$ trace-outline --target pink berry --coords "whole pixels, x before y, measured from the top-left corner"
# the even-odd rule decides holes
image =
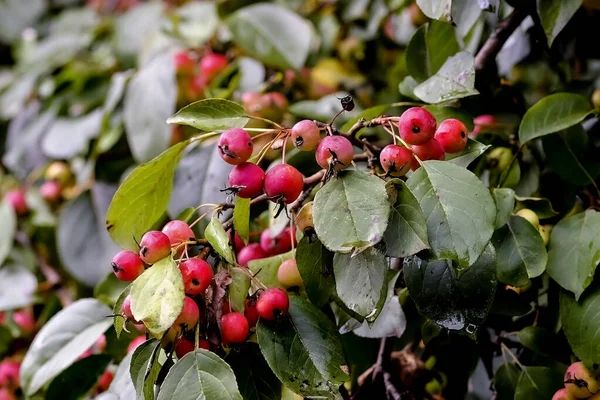
[[[261,318],[269,321],[278,318],[279,316],[287,314],[289,307],[289,299],[287,294],[284,290],[277,288],[270,288],[262,292],[257,302],[257,311]]]
[[[320,131],[317,125],[313,121],[307,120],[302,120],[297,123],[292,127],[291,132],[291,137],[295,146],[300,150],[304,151],[308,151],[313,150],[317,147],[321,139],[320,135]]]
[[[218,144],[218,150],[221,157],[224,161],[232,165],[237,165],[246,162],[252,154],[253,150],[252,138],[250,136],[245,130],[238,128],[233,128],[223,132],[220,137]]]
[[[17,400],[17,398],[14,394],[13,392],[6,388],[0,388],[0,400]]]
[[[388,175],[397,177],[405,175],[410,168],[412,159],[414,158],[411,150],[401,146],[392,144],[385,147],[380,154],[380,159],[381,165]]]
[[[46,181],[41,185],[39,190],[41,195],[47,202],[52,203],[56,202],[60,199],[62,190],[60,184],[55,181]]]
[[[149,231],[143,235],[140,244],[140,256],[143,261],[148,264],[153,264],[166,257],[170,254],[171,248],[171,243],[168,236],[164,233],[160,231]]]
[[[252,198],[262,193],[265,173],[260,167],[252,163],[244,162],[234,167],[229,174],[229,186],[236,189],[236,194],[242,198]]]
[[[435,139],[432,139],[422,145],[413,145],[412,148],[413,153],[422,161],[431,160],[444,160],[445,157],[443,148],[439,142]]]
[[[210,284],[213,278],[213,271],[211,266],[204,260],[196,258],[193,258],[180,263],[179,267],[183,278],[185,293],[189,295],[198,295],[204,293]]]
[[[207,82],[211,81],[228,66],[228,62],[227,58],[223,55],[212,53],[206,55],[201,59],[199,64],[201,73],[205,78]]]
[[[186,222],[179,220],[172,220],[163,227],[162,231],[169,239],[171,247],[177,247],[181,245],[181,243],[195,239],[195,235],[193,231]]]
[[[114,376],[112,372],[108,370],[106,370],[100,378],[97,385],[98,392],[102,392],[107,391],[109,387],[114,378]]]
[[[288,105],[288,101],[286,97],[282,93],[278,92],[270,92],[263,94],[263,101],[269,105],[269,106],[277,108],[281,110],[287,109]]]
[[[7,387],[14,390],[20,386],[19,376],[20,366],[19,362],[8,359],[0,362],[0,387]]]
[[[553,395],[552,400],[575,400],[575,397],[565,388],[561,388]]]
[[[135,321],[131,308],[131,297],[128,295],[124,300],[121,308],[122,312],[126,319],[134,323],[134,324],[138,324],[140,322],[136,320]]]
[[[32,333],[36,328],[36,322],[35,318],[32,313],[28,310],[23,310],[13,313],[13,319],[15,323],[20,329],[26,333]]]
[[[176,71],[180,73],[189,74],[193,73],[195,63],[189,52],[185,51],[181,51],[177,53],[173,56]]]
[[[324,169],[328,169],[332,163],[334,166],[334,170],[340,170],[346,168],[351,164],[354,153],[353,146],[349,140],[342,136],[327,136],[319,142],[315,155],[317,163]]]
[[[243,343],[247,339],[249,328],[249,322],[243,314],[237,312],[233,312],[223,316],[221,319],[221,335],[223,343]]]
[[[280,233],[272,237],[270,229],[267,229],[262,232],[260,239],[260,245],[264,252],[270,255],[275,255],[283,253],[291,250],[292,246],[292,241],[296,244],[295,228],[293,232],[289,227],[285,227]]]
[[[132,340],[128,346],[127,351],[129,353],[133,352],[138,347],[146,341],[146,338],[143,336],[138,336]]]
[[[189,330],[193,328],[198,322],[200,316],[200,312],[198,307],[194,300],[186,296],[184,299],[182,310],[172,326],[175,327],[180,327],[185,330]]]
[[[111,265],[114,272],[117,278],[122,281],[129,282],[134,280],[144,272],[144,265],[139,255],[133,251],[127,250],[122,250],[113,257]]]
[[[18,189],[10,191],[5,194],[4,201],[11,206],[14,210],[17,216],[22,216],[28,212],[28,207],[24,191]]]
[[[489,114],[485,114],[479,116],[474,119],[474,128],[470,135],[471,137],[475,138],[482,130],[495,125],[498,122],[495,116]]]
[[[436,121],[434,116],[428,111],[419,107],[412,107],[405,111],[401,116],[398,123],[398,126],[401,138],[407,143],[413,145],[420,145],[424,144],[434,137],[436,126]]]
[[[244,314],[248,322],[250,328],[256,326],[260,316],[259,315],[256,306],[256,300],[252,299],[246,299],[245,302],[244,310]]]
[[[456,119],[447,119],[441,122],[435,134],[435,138],[442,146],[445,153],[451,154],[460,152],[465,148],[468,139],[466,126],[460,121]]]
[[[239,252],[237,256],[237,260],[239,265],[243,267],[247,267],[249,262],[253,260],[266,258],[268,255],[261,247],[260,243],[252,243],[242,248]]]
[[[302,174],[295,168],[288,164],[277,164],[266,172],[264,182],[264,190],[267,196],[275,200],[281,200],[285,203],[288,204],[296,200],[302,191],[303,190],[304,182]]]
[[[285,261],[279,266],[277,276],[278,280],[283,287],[287,288],[299,286],[303,285],[303,280],[299,272],[296,261],[295,259],[290,259]]]

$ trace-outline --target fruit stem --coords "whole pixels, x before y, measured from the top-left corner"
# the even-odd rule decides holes
[[[247,117],[265,122],[266,122],[275,126],[280,129],[284,129],[285,128],[281,125],[273,121],[266,118],[256,116],[248,115],[247,116]]]

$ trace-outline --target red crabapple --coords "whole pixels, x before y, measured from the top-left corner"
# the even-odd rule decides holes
[[[565,374],[564,379],[565,388],[576,398],[581,399],[587,398],[598,391],[599,387],[598,383],[584,363],[580,361],[574,363],[569,366]]]
[[[46,181],[41,185],[39,190],[41,195],[43,199],[50,203],[56,202],[60,199],[61,195],[62,189],[59,183],[55,181]]]
[[[424,144],[434,137],[436,126],[436,119],[430,112],[420,107],[412,107],[405,111],[400,117],[398,124],[398,126],[401,138],[407,143],[413,145],[420,145]]]
[[[264,182],[264,190],[267,196],[267,197],[278,200],[282,200],[284,203],[288,204],[296,200],[302,191],[304,184],[303,176],[297,169],[288,164],[277,164],[266,172]]]
[[[257,323],[260,316],[259,315],[256,306],[256,300],[253,298],[248,298],[245,300],[244,307],[244,314],[247,320],[250,327],[254,327]]]
[[[180,263],[179,267],[183,278],[185,293],[189,295],[198,295],[204,293],[210,284],[213,278],[213,271],[211,266],[204,260],[196,258],[193,258]]]
[[[19,189],[15,189],[17,190],[12,190],[6,193],[4,199],[5,202],[12,207],[18,217],[25,214],[28,212],[28,205],[26,200],[24,191]]]
[[[100,377],[98,382],[97,387],[98,392],[102,392],[107,391],[109,387],[114,378],[114,374],[110,371],[106,370],[101,377]]]
[[[340,170],[349,166],[352,161],[354,153],[353,146],[349,140],[342,136],[327,136],[319,142],[315,155],[317,163],[324,169],[328,169],[332,163],[334,164],[333,168],[336,170]]]
[[[228,61],[225,56],[220,54],[211,53],[205,55],[200,61],[199,68],[200,66],[200,72],[205,78],[207,83],[211,81],[228,66]]]
[[[17,400],[17,398],[13,392],[6,388],[0,388],[0,400]]]
[[[442,146],[445,153],[453,154],[462,151],[466,146],[468,139],[466,126],[459,120],[450,118],[441,122],[435,134],[435,138]]]
[[[440,143],[436,139],[432,139],[422,145],[413,145],[412,148],[413,153],[422,161],[431,160],[444,160],[445,156],[444,151]]]
[[[140,244],[140,257],[146,264],[153,264],[166,257],[170,254],[171,248],[171,243],[168,236],[164,233],[160,231],[149,231],[143,235]]]
[[[297,263],[295,259],[290,259],[285,261],[279,266],[277,276],[278,280],[283,287],[288,288],[302,285],[303,281],[298,269]]]
[[[291,250],[292,246],[292,242],[296,245],[295,229],[291,231],[290,227],[285,227],[280,233],[275,236],[271,235],[270,229],[267,229],[262,232],[260,239],[260,246],[267,254],[271,255],[275,255],[283,253]]]
[[[311,120],[302,120],[297,123],[292,127],[291,132],[291,137],[295,146],[300,150],[304,151],[308,151],[313,150],[318,146],[320,140],[321,140],[319,127]]]
[[[162,233],[164,233],[169,239],[171,247],[178,247],[181,243],[195,239],[195,235],[193,231],[187,223],[183,221],[179,220],[172,220],[165,225],[162,229]]]
[[[177,343],[175,347],[175,351],[178,358],[181,358],[187,354],[195,350],[195,345],[193,341],[188,340],[182,337]],[[199,348],[210,350],[210,343],[205,339],[199,339]]]
[[[146,341],[146,338],[143,336],[138,336],[132,340],[128,346],[127,351],[129,353],[133,352],[138,347]]]
[[[124,300],[121,308],[122,312],[126,319],[131,321],[135,324],[139,323],[139,321],[135,320],[131,308],[131,298],[128,294]]]
[[[178,73],[187,74],[192,74],[194,70],[195,63],[189,52],[185,51],[178,51],[173,57],[175,68]]]
[[[277,288],[270,288],[262,292],[257,302],[257,311],[261,318],[269,321],[278,318],[279,316],[287,314],[289,307],[289,299],[287,294],[284,290]]]
[[[249,322],[243,314],[237,312],[233,312],[222,316],[220,325],[221,329],[221,335],[223,343],[243,343],[247,339],[249,328]]]
[[[414,158],[411,150],[401,146],[392,144],[385,147],[380,154],[380,162],[382,167],[388,175],[396,177],[404,176],[410,168],[412,159]]]
[[[249,262],[253,260],[262,259],[270,256],[264,251],[259,243],[251,243],[240,250],[237,256],[237,260],[239,265],[243,267],[247,267]]]
[[[262,193],[265,174],[262,168],[252,163],[244,162],[234,167],[229,174],[229,186],[234,189],[237,195],[242,198],[252,198]]]
[[[575,400],[575,397],[565,388],[561,388],[553,395],[552,400]]]
[[[0,362],[0,387],[7,387],[11,389],[17,389],[20,385],[19,380],[20,362],[15,361],[8,359]]]
[[[182,309],[179,315],[173,324],[173,327],[179,328],[180,327],[186,330],[192,329],[198,322],[200,316],[200,312],[198,307],[194,300],[186,296],[184,300]]]
[[[20,329],[26,333],[32,333],[36,328],[36,321],[31,311],[25,309],[18,311],[13,314],[13,320]]]
[[[232,165],[237,165],[247,161],[252,154],[253,150],[252,138],[250,136],[245,130],[238,128],[234,128],[224,131],[221,135],[217,146],[221,158],[226,162]]]
[[[238,234],[237,232],[234,233],[233,242],[231,236],[232,231],[231,229],[227,231],[228,238],[231,245],[235,244],[235,251],[238,252],[243,248],[245,247],[245,243],[244,242]]]
[[[127,250],[122,250],[113,257],[111,265],[114,272],[117,278],[122,281],[129,282],[134,280],[144,272],[144,265],[139,255],[133,251]]]
[[[481,131],[486,129],[498,123],[497,118],[492,115],[488,114],[484,114],[479,116],[474,119],[474,128],[470,135],[474,139]]]

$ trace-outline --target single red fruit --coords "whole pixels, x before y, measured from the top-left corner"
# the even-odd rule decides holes
[[[278,280],[283,287],[287,288],[299,286],[303,285],[303,280],[299,272],[297,264],[296,259],[290,259],[285,261],[279,266],[277,276]]]
[[[398,126],[401,138],[407,143],[413,145],[420,145],[424,144],[434,137],[436,126],[436,118],[428,111],[419,107],[412,107],[405,111],[400,117],[398,124]]]
[[[28,211],[28,206],[25,195],[24,191],[18,189],[10,191],[5,194],[4,201],[11,206],[14,210],[17,216],[25,215]]]
[[[595,378],[583,362],[575,362],[569,366],[564,375],[564,382],[566,390],[574,397],[580,399],[588,398],[599,390],[599,384]]]
[[[292,127],[291,132],[291,137],[295,146],[302,151],[307,151],[314,150],[318,145],[321,139],[320,135],[320,131],[317,125],[313,121],[309,120],[302,120],[297,123]]]
[[[259,243],[251,243],[240,250],[237,256],[237,261],[239,265],[243,267],[247,267],[249,262],[253,260],[266,258],[269,255],[264,251]]]
[[[261,318],[269,321],[278,318],[279,316],[287,314],[289,307],[289,299],[287,294],[284,290],[277,288],[270,288],[262,292],[257,302],[257,311]]]
[[[291,203],[296,200],[302,191],[303,190],[304,182],[302,174],[295,168],[288,164],[277,164],[266,172],[264,182],[264,190],[267,196],[276,200],[281,200],[287,204]]]
[[[413,145],[412,148],[413,153],[422,161],[431,160],[444,160],[445,157],[443,148],[439,142],[435,139],[431,139],[431,140],[422,145]]]
[[[137,253],[129,250],[122,250],[113,257],[111,265],[114,273],[119,280],[129,282],[134,280],[144,272],[144,265],[140,257]]]
[[[282,93],[278,92],[268,92],[263,94],[263,101],[272,107],[279,108],[277,109],[283,110],[287,109],[288,105],[288,101],[286,97]]]
[[[146,341],[146,340],[145,336],[138,336],[132,340],[128,346],[127,351],[129,353],[133,352],[138,347]]]
[[[186,296],[184,299],[183,307],[181,312],[175,321],[172,327],[180,327],[186,330],[192,329],[198,322],[200,316],[200,312],[198,307],[194,300]]]
[[[62,189],[59,183],[55,181],[46,181],[41,185],[39,190],[41,195],[47,202],[52,203],[56,202],[61,199]]]
[[[498,122],[496,118],[492,115],[488,114],[484,114],[479,116],[474,119],[474,128],[470,135],[474,139],[481,131],[485,131],[486,128],[493,126]]]
[[[385,147],[380,154],[380,162],[382,167],[387,174],[391,176],[398,177],[403,176],[407,173],[411,166],[411,162],[414,157],[412,151],[402,146],[392,144]]]
[[[211,81],[228,66],[228,61],[225,56],[220,54],[211,53],[205,55],[200,61],[200,72],[205,78],[207,82]]]
[[[187,74],[192,74],[194,70],[195,63],[189,52],[185,51],[180,51],[175,54],[173,58],[175,68],[178,73]]]
[[[272,236],[270,229],[265,229],[262,233],[260,239],[260,245],[264,252],[270,255],[275,255],[287,252],[292,249],[292,242],[296,245],[296,240],[295,229],[292,231],[289,226],[288,226],[275,236]]]
[[[106,370],[100,378],[98,382],[97,387],[98,392],[102,392],[107,391],[109,387],[114,378],[114,377],[113,373],[108,370]]]
[[[445,153],[453,154],[462,151],[466,146],[468,139],[466,126],[459,120],[450,118],[441,122],[435,134],[435,138],[442,146]]]
[[[248,322],[249,327],[254,327],[257,323],[260,316],[259,315],[256,306],[256,300],[254,299],[248,299],[248,297],[245,301],[244,308],[244,314]]]
[[[233,312],[223,316],[221,319],[221,335],[223,343],[244,343],[248,335],[249,327],[248,319],[242,314],[237,312]]]
[[[181,338],[178,342],[175,348],[175,351],[178,358],[181,358],[186,355],[186,354],[195,350],[195,342],[191,341],[184,338]],[[199,348],[210,350],[210,343],[205,339],[199,339]]]
[[[262,168],[252,163],[244,162],[234,167],[229,174],[229,186],[236,189],[236,194],[242,198],[252,198],[262,193],[265,174]]]
[[[575,400],[575,397],[565,388],[561,388],[563,389],[560,389],[553,395],[552,400]]]
[[[354,153],[353,146],[349,140],[342,136],[327,136],[319,142],[315,155],[317,163],[324,169],[328,169],[332,163],[334,166],[334,170],[340,170],[346,168],[351,164]]]
[[[221,158],[226,162],[232,165],[237,165],[246,162],[252,154],[253,150],[252,138],[250,136],[245,130],[238,128],[233,128],[223,132],[220,137],[217,147]]]
[[[143,261],[148,264],[153,264],[166,257],[170,254],[171,248],[171,243],[167,235],[160,231],[149,231],[143,235],[140,244],[140,256]]]
[[[17,400],[17,398],[9,389],[5,388],[0,388],[0,400]]]
[[[189,295],[198,295],[204,293],[210,284],[213,278],[213,271],[211,266],[204,260],[196,258],[193,258],[180,263],[179,267],[183,278],[185,293]]]
[[[243,248],[245,247],[245,244],[236,231],[232,243],[231,233],[231,229],[227,231],[227,234],[231,245],[235,244],[235,251],[238,252]]]
[[[172,220],[163,227],[162,231],[169,239],[170,243],[172,247],[178,247],[182,243],[191,240],[195,240],[195,235],[193,231],[187,223],[183,221],[179,220]]]
[[[126,319],[131,321],[135,324],[139,324],[139,321],[135,320],[131,308],[131,297],[128,295],[124,300],[121,308],[122,312]]]
[[[22,310],[14,313],[13,315],[13,319],[15,323],[20,329],[26,333],[30,333],[36,330],[36,321],[31,311],[27,310]]]
[[[5,387],[9,388],[13,390],[20,387],[19,375],[20,367],[20,362],[15,361],[8,359],[0,362],[0,387]]]

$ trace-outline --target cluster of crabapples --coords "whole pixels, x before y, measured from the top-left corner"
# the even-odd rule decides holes
[[[183,90],[180,90],[184,102],[194,101],[202,97],[207,86],[222,72],[228,67],[229,61],[225,55],[216,53],[208,53],[198,59],[195,53],[188,51],[180,51],[174,55],[173,59],[178,78],[178,82]]]
[[[600,400],[600,385],[598,380],[600,376],[594,376],[588,368],[583,362],[579,361],[570,365],[567,370],[564,377],[564,388],[559,389],[552,398],[552,400],[572,400],[581,399]]]
[[[21,362],[23,355],[19,349],[13,353],[0,361],[0,400],[17,400],[16,392],[20,389],[19,373]],[[36,321],[31,308],[26,308],[12,312],[10,315],[4,313],[0,313],[0,326],[12,324],[19,329],[20,337],[24,339],[31,338],[36,331],[37,326]]]

